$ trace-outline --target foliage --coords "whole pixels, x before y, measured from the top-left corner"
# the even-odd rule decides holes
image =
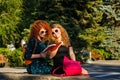
[[[1,36],[0,40],[1,42],[0,46],[6,46],[10,41],[14,41],[13,42],[20,37],[18,27],[17,25],[20,23],[21,18],[20,17],[22,10],[21,8],[22,4],[22,0],[0,0],[0,38]]]
[[[14,67],[20,67],[23,66],[21,67],[25,66],[25,63],[23,59],[23,54],[20,48],[13,51],[11,51],[6,48],[0,48],[0,53],[4,55],[5,55],[5,56],[8,60],[9,66]]]
[[[28,37],[30,32],[30,29],[23,29],[25,30],[21,33],[23,37],[23,39],[27,42]]]
[[[10,50],[6,48],[0,48],[0,54],[2,54],[6,56],[8,52],[9,54],[10,52]]]
[[[105,31],[106,27],[106,25],[111,27],[111,22],[113,27],[114,24],[115,26],[117,22],[115,21],[119,19],[119,14],[116,14],[120,12],[119,7],[114,8],[116,7],[115,6],[110,4],[105,4],[102,2],[107,0],[94,0],[96,1],[90,0],[0,0],[0,42],[1,40],[0,46],[4,47],[11,41],[15,42],[18,40],[19,42],[22,38],[26,40],[24,41],[27,41],[27,37],[29,33],[30,25],[36,20],[40,19],[48,21],[51,24],[55,23],[59,23],[67,30],[72,42],[72,44],[76,52],[79,52],[83,47],[87,47],[90,50],[95,49],[93,48],[100,49],[101,47],[101,43],[105,43],[104,42],[107,36]],[[111,50],[107,50],[104,46],[104,51],[108,52]],[[118,4],[119,2],[116,0],[115,1],[111,1]],[[110,1],[112,0],[108,0],[106,1]],[[109,16],[107,15],[108,13],[109,15]],[[112,13],[112,18],[111,16]],[[113,12],[112,10],[113,8]]]
[[[9,62],[11,67],[20,67],[25,65],[23,58],[23,53],[19,50],[15,50],[11,52],[12,53],[7,54],[8,62]]]
[[[120,1],[118,0],[119,1],[116,0],[112,2],[109,2],[109,6],[108,4],[99,5],[99,9],[103,11],[103,13],[104,13],[109,17],[107,18],[113,17],[116,21],[119,20],[120,20],[120,10],[119,5]],[[111,4],[112,4],[112,5],[111,6]]]
[[[86,63],[86,58],[85,56],[83,60],[82,55],[83,54],[77,54],[76,56],[76,60],[82,62],[82,63]],[[87,59],[88,59],[88,58],[87,57]],[[84,59],[85,59],[85,60],[84,61]]]
[[[104,16],[103,14],[102,26],[103,25],[105,26],[104,31],[106,33],[106,37],[103,42],[99,46],[104,48],[104,51],[105,49],[108,53],[109,52],[111,60],[112,59],[120,59],[119,55],[120,57],[120,53],[119,38],[120,38],[119,34],[120,30],[119,25],[117,25],[117,21],[118,23],[120,20],[120,15],[119,17],[120,13],[119,11],[120,11],[119,3],[120,1],[114,0],[116,1],[110,1],[109,4],[104,3],[106,4],[102,5],[100,5],[99,8],[102,12],[103,11]]]
[[[101,21],[102,17],[102,12],[98,10],[97,11],[98,4],[99,6],[102,2],[102,0],[91,1],[69,0],[70,1],[62,0],[51,0],[53,1],[45,0],[46,1],[41,0],[37,0],[31,1],[28,3],[28,0],[24,0],[23,9],[24,7],[24,14],[22,18],[23,22],[26,22],[23,24],[29,28],[28,24],[29,26],[34,20],[41,19],[46,20],[51,24],[55,23],[59,23],[63,25],[66,29],[68,32],[70,37],[73,42],[77,42],[78,43],[73,43],[73,46],[76,48],[78,48],[86,46],[92,47],[94,45],[98,45],[104,38],[105,37],[100,34],[104,34],[103,32],[103,28],[97,24]],[[95,38],[91,37],[94,36]],[[35,6],[30,6],[33,5]],[[88,31],[87,29],[88,27]],[[37,4],[38,3],[40,4]],[[92,32],[89,32],[90,31]],[[90,36],[87,36],[88,35]],[[96,43],[98,44],[95,44]]]
[[[119,41],[120,42],[119,38],[120,38],[119,34],[120,30],[120,28],[117,28],[116,26],[115,30],[113,29],[108,29],[110,28],[106,29],[106,32],[107,36],[103,43],[100,44],[102,45],[98,45],[103,48],[104,48],[105,51],[106,49],[107,53],[108,51],[111,57],[111,59],[120,59],[119,55],[120,57],[120,47],[119,43],[120,45]]]
[[[110,59],[111,54],[103,49],[95,49],[95,48],[92,50],[96,50],[100,55],[104,56],[104,59]]]

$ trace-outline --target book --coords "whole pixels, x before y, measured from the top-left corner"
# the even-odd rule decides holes
[[[56,50],[59,46],[60,48],[60,46],[62,43],[63,42],[58,42],[60,43],[48,45],[47,48],[44,49],[43,52],[47,52]]]
[[[59,46],[63,43],[61,41],[60,43],[48,45],[47,48],[44,49],[43,52],[54,51],[55,50],[59,47],[61,47]],[[32,63],[32,59],[25,59],[26,66],[27,65]],[[25,47],[27,46],[23,47],[23,52],[25,56],[26,48],[28,47]]]

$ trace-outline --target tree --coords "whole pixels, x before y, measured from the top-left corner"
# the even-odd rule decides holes
[[[97,10],[97,8],[101,3],[102,5],[102,0],[91,1],[83,0],[49,0],[34,0],[34,1],[28,0],[24,0],[23,5],[24,13],[22,17],[23,22],[22,23],[21,27],[25,27],[29,28],[29,26],[34,20],[41,19],[48,21],[51,24],[55,23],[59,23],[63,25],[67,30],[69,34],[71,39],[74,43],[73,44],[75,48],[78,48],[86,46],[92,47],[93,45],[94,47],[100,43],[104,38],[102,35],[103,27],[99,26],[99,22],[101,21],[102,17],[102,11]],[[29,3],[27,2],[29,1]]]
[[[1,42],[0,46],[6,46],[10,41],[14,41],[20,37],[18,28],[17,24],[18,25],[21,19],[20,17],[22,12],[22,7],[21,9],[22,5],[22,0],[0,0],[0,38],[1,36],[0,40]]]
[[[120,8],[119,4],[120,6],[120,1],[118,0],[113,0],[115,1],[110,0],[108,1],[104,1],[104,4],[99,6],[99,8],[102,12],[103,10],[104,15],[103,16],[104,20],[103,18],[102,21],[101,25],[104,25],[105,27],[105,31],[107,35],[106,39],[102,42],[100,46],[103,46],[101,47],[105,48],[106,51],[110,53],[111,57],[111,59],[120,59],[120,56],[119,58],[120,54],[120,48],[119,43],[120,45],[119,41],[120,43],[120,38],[119,34],[120,32],[120,28],[118,24],[117,26],[117,22],[120,22],[120,15],[119,17],[120,13],[119,10],[120,12]]]

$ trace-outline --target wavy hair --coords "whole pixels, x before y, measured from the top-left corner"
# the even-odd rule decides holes
[[[54,24],[50,27],[55,28],[59,28],[61,32],[61,39],[66,47],[70,46],[70,43],[68,34],[66,30],[64,30],[66,29],[61,26],[63,25],[58,24]],[[52,40],[55,41],[56,44],[58,42],[57,39],[52,36]]]
[[[40,40],[43,42],[47,40],[50,40],[51,36],[51,27],[50,26],[46,21],[42,20],[36,20],[32,25],[30,29],[30,34],[28,38],[28,40],[29,40],[34,37],[37,41],[38,40],[39,32],[41,29],[41,28],[45,28],[43,29],[47,30],[47,33],[44,39]]]

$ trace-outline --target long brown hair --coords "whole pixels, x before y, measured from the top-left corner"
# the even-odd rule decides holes
[[[61,39],[66,47],[70,46],[70,43],[68,34],[66,30],[64,30],[66,29],[61,26],[63,25],[58,24],[54,24],[50,27],[55,28],[59,28],[61,32]],[[57,43],[57,39],[53,37],[52,36],[53,42],[54,40],[56,44]]]
[[[43,42],[47,40],[50,40],[51,34],[51,27],[50,26],[46,21],[42,20],[36,20],[32,25],[30,29],[30,34],[28,38],[29,41],[33,36],[36,40],[38,40],[39,32],[41,29],[41,28],[45,28],[43,29],[47,30],[47,33],[45,37],[42,41]]]

